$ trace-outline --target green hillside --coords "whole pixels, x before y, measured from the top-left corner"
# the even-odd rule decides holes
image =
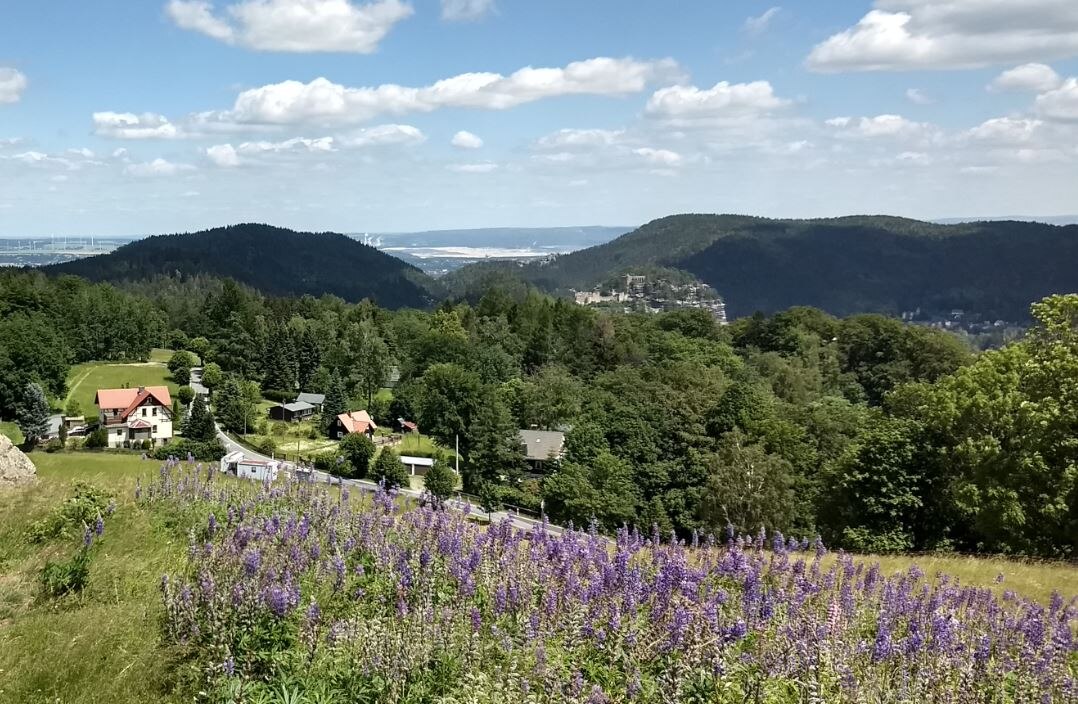
[[[1078,258],[1078,227],[1007,221],[943,225],[887,216],[862,216],[814,220],[777,220],[740,215],[675,215],[656,220],[609,243],[530,265],[498,264],[473,265],[447,276],[445,282],[458,296],[507,276],[521,279],[549,292],[563,292],[592,288],[617,273],[657,266],[683,269],[711,285],[726,298],[730,315],[743,317],[756,311],[773,312],[797,305],[816,306],[839,316],[863,312],[897,313],[920,308],[926,312],[945,312],[958,308],[976,312],[988,318],[1024,319],[1029,301],[1054,293],[1078,290],[1078,271],[1070,264]]]
[[[434,301],[436,285],[416,268],[378,250],[341,234],[331,233],[306,233],[260,224],[243,224],[192,233],[156,236],[133,242],[108,254],[46,267],[46,272],[73,274],[95,281],[128,282],[179,274],[183,276],[204,275],[233,278],[270,296],[291,296],[333,294],[351,302],[369,298],[388,308],[425,307]]]

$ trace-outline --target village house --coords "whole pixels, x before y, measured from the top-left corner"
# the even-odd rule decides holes
[[[123,389],[98,389],[94,402],[99,408],[99,423],[107,432],[109,448],[129,447],[147,440],[154,446],[167,443],[173,436],[172,402],[168,388],[164,386],[153,386]]]
[[[331,436],[339,439],[351,433],[362,433],[367,435],[372,439],[377,426],[367,411],[361,410],[341,414],[337,416],[331,428]]]
[[[525,459],[531,472],[535,474],[543,473],[545,463],[560,460],[564,454],[564,446],[565,438],[564,433],[556,431],[526,430],[520,430],[518,435],[525,452]]]
[[[321,413],[325,399],[325,395],[324,394],[300,392],[295,399],[295,402],[300,403],[306,403],[311,404],[314,408],[316,413]]]
[[[297,401],[286,404],[280,404],[270,407],[268,411],[269,417],[274,420],[289,422],[299,422],[307,419],[314,415],[315,411],[315,407],[310,403]]]

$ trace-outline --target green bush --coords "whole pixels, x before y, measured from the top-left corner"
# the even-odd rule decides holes
[[[327,473],[335,473],[338,467],[340,456],[334,452],[324,452],[314,456],[312,461],[314,468]]]
[[[226,454],[225,448],[218,439],[206,442],[200,442],[181,438],[173,440],[171,443],[155,448],[152,453],[153,459],[165,460],[172,456],[185,460],[190,453],[197,461],[217,461]]]
[[[108,435],[107,430],[103,427],[99,427],[89,433],[85,441],[84,446],[88,449],[98,449],[108,447]]]
[[[89,581],[90,561],[91,556],[89,547],[81,547],[73,557],[65,561],[48,561],[41,570],[41,585],[45,594],[50,597],[60,597],[70,593],[77,593],[82,591]]]
[[[277,452],[277,443],[272,437],[266,436],[259,437],[250,443],[255,450],[266,455],[271,455]]]
[[[48,453],[53,453],[61,451],[64,449],[64,442],[58,438],[54,438],[49,440],[45,446],[45,451]]]
[[[93,525],[98,516],[106,515],[113,496],[99,487],[80,481],[75,481],[73,496],[57,507],[48,516],[33,523],[27,532],[27,537],[33,544],[60,537],[73,537],[81,534],[85,526]]]

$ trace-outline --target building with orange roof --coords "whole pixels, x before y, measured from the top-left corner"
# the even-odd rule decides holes
[[[99,423],[108,433],[108,446],[113,448],[132,447],[147,440],[154,446],[166,443],[173,437],[172,401],[168,388],[164,386],[112,389],[99,389],[94,399],[99,408]]]
[[[339,414],[336,418],[331,433],[333,437],[342,438],[346,435],[353,433],[362,433],[368,435],[368,437],[373,437],[375,431],[378,427],[366,410],[362,410]]]

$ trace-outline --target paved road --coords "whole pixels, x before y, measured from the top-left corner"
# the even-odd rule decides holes
[[[312,477],[315,481],[337,484],[362,491],[374,492],[378,487],[376,483],[367,480],[347,479],[332,476],[319,470],[313,470]],[[264,461],[273,461],[273,458],[257,452],[240,444],[218,427],[218,437],[228,453],[241,452],[245,458]],[[505,511],[497,511],[490,515],[493,522],[501,522],[508,519],[514,528],[522,530],[532,530],[541,525],[540,521]],[[447,506],[462,513],[466,511],[480,516],[486,514],[482,507],[464,499],[455,498],[447,501]],[[420,498],[423,493],[415,490],[400,488],[399,493],[414,498]],[[547,524],[547,532],[558,534],[563,533],[563,528]]]

